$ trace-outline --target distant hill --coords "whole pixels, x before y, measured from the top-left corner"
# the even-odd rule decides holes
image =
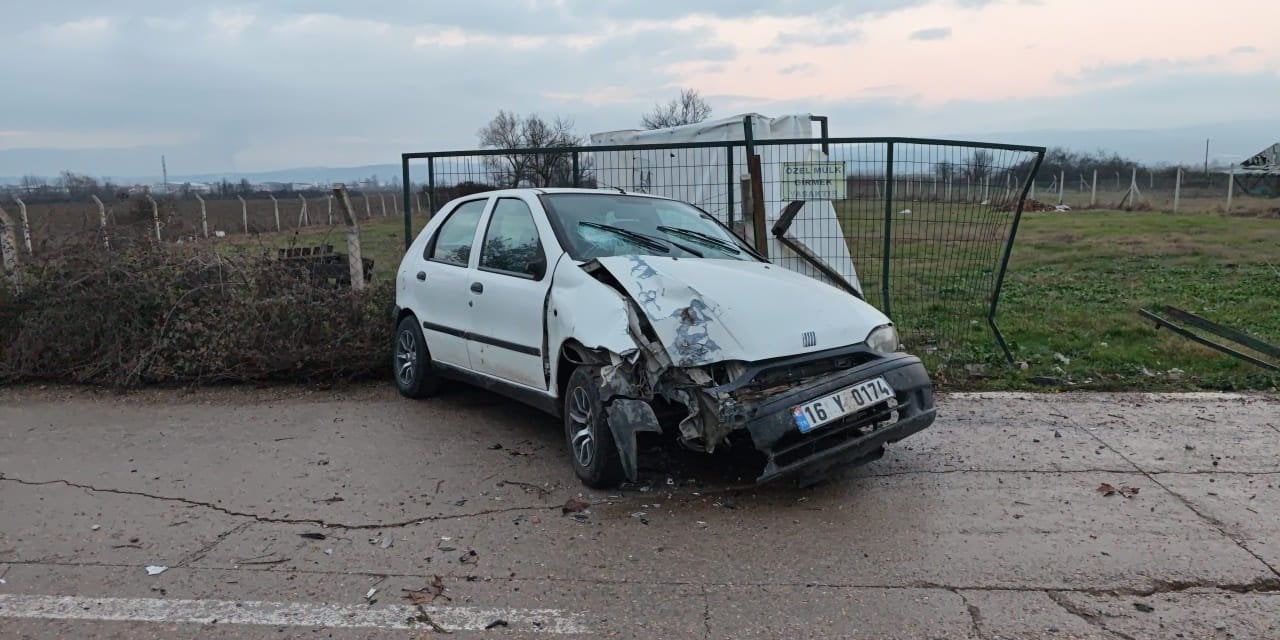
[[[1267,121],[1231,122],[1155,130],[1073,130],[1061,129],[953,134],[941,138],[1064,147],[1083,152],[1102,150],[1119,154],[1145,164],[1198,164],[1204,161],[1205,138],[1211,138],[1209,158],[1212,164],[1223,165],[1241,161],[1280,139],[1280,119]],[[64,168],[98,177],[106,176],[119,183],[157,183],[161,181],[156,160],[166,151],[158,148],[57,150],[48,149],[0,150],[0,172],[10,175],[0,177],[0,184],[17,184],[20,175],[27,173],[52,177]],[[400,165],[390,163],[345,167],[313,166],[254,172],[174,173],[169,176],[170,183],[231,181],[324,183],[353,182],[375,176],[383,183],[391,183],[400,177]],[[413,182],[426,181],[425,162],[414,164]],[[437,169],[442,173],[450,172],[447,164]],[[184,150],[192,155],[200,150]]]

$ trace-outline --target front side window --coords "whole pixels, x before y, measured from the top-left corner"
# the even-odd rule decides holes
[[[482,246],[479,264],[480,268],[524,277],[539,278],[537,264],[543,257],[538,233],[531,210],[523,200],[512,198],[501,198],[495,205]]]
[[[487,200],[481,199],[463,203],[456,207],[439,229],[435,238],[428,251],[427,259],[461,266],[468,266],[477,228]]]
[[[550,220],[567,252],[576,260],[623,255],[650,255],[757,261],[751,249],[708,214],[689,204],[673,200],[621,194],[557,193],[541,196]]]

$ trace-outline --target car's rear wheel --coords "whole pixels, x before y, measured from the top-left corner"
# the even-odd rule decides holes
[[[600,381],[597,367],[579,366],[572,373],[565,388],[563,410],[566,440],[571,464],[576,474],[582,482],[590,487],[601,489],[617,486],[624,474],[621,462],[600,397]]]
[[[426,342],[416,317],[407,314],[400,322],[397,328],[393,348],[393,372],[399,392],[406,397],[417,399],[424,398],[434,394],[439,388],[440,380],[433,370]]]

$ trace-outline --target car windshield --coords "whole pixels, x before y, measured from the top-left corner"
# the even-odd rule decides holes
[[[566,251],[576,260],[587,260],[598,257],[629,255],[651,255],[740,260],[756,260],[750,249],[711,216],[691,205],[677,201],[633,195],[602,193],[556,193],[541,196],[550,219]]]

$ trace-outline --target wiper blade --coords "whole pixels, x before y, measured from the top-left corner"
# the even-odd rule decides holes
[[[740,249],[734,245],[724,240],[699,231],[681,228],[665,226],[658,226],[657,229],[666,233],[680,236],[691,239],[716,248],[733,255],[739,255],[742,253]]]
[[[625,238],[636,244],[656,251],[660,251],[664,253],[670,253],[670,249],[660,240],[640,233],[616,226],[588,221],[578,221],[579,225],[598,229],[608,231]]]

